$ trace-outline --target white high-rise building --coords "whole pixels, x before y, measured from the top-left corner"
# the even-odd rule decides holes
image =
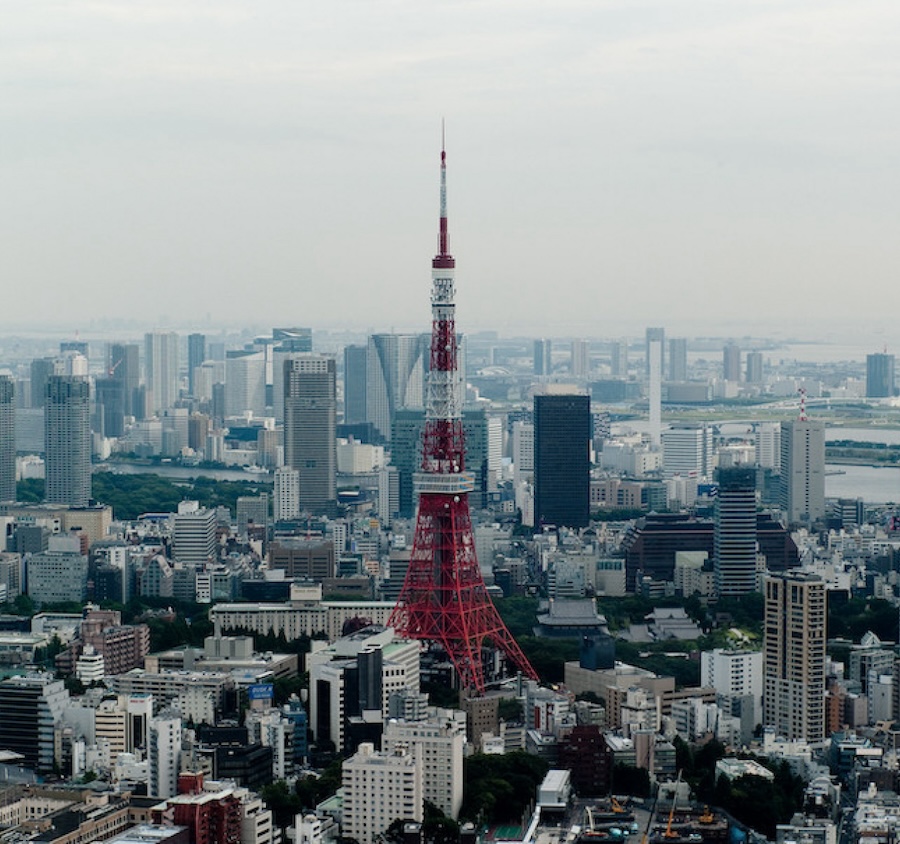
[[[376,752],[372,743],[363,743],[356,754],[342,764],[343,804],[343,834],[363,844],[372,844],[397,818],[422,822],[424,811],[423,782],[423,765],[420,750],[397,746],[392,752]]]
[[[707,477],[711,474],[713,466],[713,427],[702,422],[701,424],[676,424],[662,433],[662,461],[664,477],[669,478],[679,475],[685,477]]]
[[[512,430],[512,456],[514,472],[514,484],[517,489],[522,482],[532,480],[534,476],[534,424],[526,422],[518,421],[513,423]]]
[[[572,340],[571,347],[571,373],[574,378],[585,379],[590,375],[590,345],[588,340],[580,339]]]
[[[730,697],[752,696],[757,707],[761,707],[763,687],[763,653],[759,651],[738,650],[734,651],[719,648],[701,653],[701,687],[713,687],[719,695]]]
[[[756,462],[761,468],[779,469],[781,464],[781,425],[777,422],[759,423],[756,432]]]
[[[460,711],[432,709],[425,720],[409,721],[392,719],[388,721],[382,739],[382,747],[386,753],[406,747],[413,749],[421,748],[423,767],[423,796],[447,816],[456,819],[462,804],[463,794],[463,753],[466,740],[466,714]]]
[[[825,517],[825,426],[822,420],[799,419],[783,423],[781,433],[781,506],[789,523],[810,523]]]
[[[177,782],[180,765],[182,721],[180,716],[174,709],[166,709],[150,720],[148,744],[148,793],[150,797],[165,798],[173,797],[177,792]]]
[[[274,521],[292,520],[300,516],[300,474],[298,470],[285,466],[277,469],[274,474]]]
[[[216,515],[214,510],[200,508],[198,501],[184,501],[179,503],[178,510],[174,520],[173,543],[173,558],[179,562],[190,564],[202,564],[215,557],[216,547]]]
[[[178,397],[179,357],[179,337],[175,332],[145,334],[145,355],[144,362],[147,388],[149,393],[148,406],[149,410],[154,413],[172,406]]]
[[[211,400],[213,392],[213,384],[225,383],[225,361],[206,360],[194,369],[194,382],[195,398],[202,402]]]
[[[225,411],[227,416],[240,416],[249,411],[255,416],[262,417],[266,415],[266,357],[264,351],[254,350],[227,351],[225,365]]]

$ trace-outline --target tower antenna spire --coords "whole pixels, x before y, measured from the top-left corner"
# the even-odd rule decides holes
[[[504,652],[508,662],[531,679],[538,677],[505,625],[490,598],[477,559],[467,495],[475,489],[474,474],[465,470],[465,439],[462,418],[462,387],[455,320],[455,261],[449,253],[447,241],[446,156],[443,121],[440,166],[440,207],[439,250],[432,262],[431,310],[432,324],[426,410],[420,471],[414,474],[414,487],[420,496],[411,559],[400,596],[387,624],[402,636],[432,643],[442,649],[455,667],[461,688],[484,694],[486,682],[483,648],[490,646]]]

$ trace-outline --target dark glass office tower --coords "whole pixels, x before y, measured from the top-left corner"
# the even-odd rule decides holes
[[[535,526],[552,525],[579,528],[586,527],[589,522],[590,439],[591,433],[590,396],[569,393],[536,395],[534,399],[535,483]]]

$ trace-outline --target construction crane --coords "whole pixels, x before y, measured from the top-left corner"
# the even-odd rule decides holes
[[[678,789],[680,783],[681,771],[679,771],[678,774],[673,792],[673,796],[672,803],[668,817],[666,828],[663,834],[664,838],[668,839],[679,838],[679,833],[673,830],[673,819],[677,801]]]

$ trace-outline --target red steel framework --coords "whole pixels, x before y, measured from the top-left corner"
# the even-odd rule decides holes
[[[432,261],[432,331],[428,396],[421,465],[414,482],[419,494],[418,516],[409,568],[398,602],[388,622],[403,637],[432,642],[444,649],[456,669],[461,688],[483,694],[485,687],[483,648],[490,646],[502,651],[513,666],[530,678],[537,679],[536,673],[503,622],[489,596],[477,561],[467,494],[474,489],[474,476],[465,470],[465,444],[461,410],[461,380],[459,371],[454,296],[454,259],[448,252],[446,190],[446,152],[441,148],[439,253]]]

